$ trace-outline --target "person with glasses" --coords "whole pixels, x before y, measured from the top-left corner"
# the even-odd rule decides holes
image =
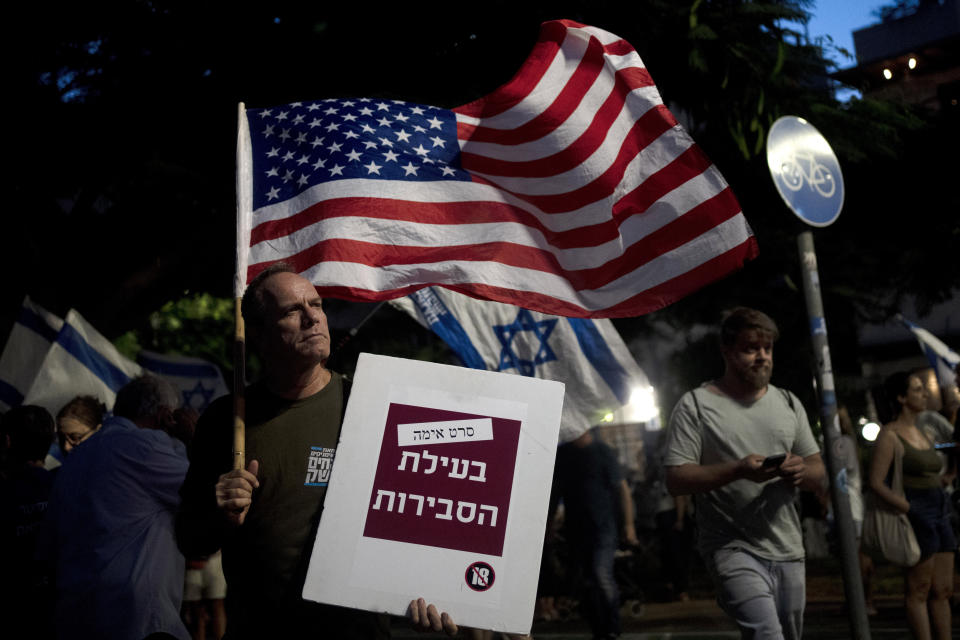
[[[192,640],[180,616],[184,581],[185,559],[176,546],[173,526],[180,500],[178,494],[188,467],[185,444],[168,434],[175,421],[174,412],[181,406],[182,396],[170,383],[156,376],[142,375],[125,384],[117,393],[112,416],[105,418],[101,429],[83,439],[58,471],[49,500],[45,535],[39,552],[55,570],[56,599],[54,621],[57,638],[96,638],[100,640],[142,640],[148,638]]]
[[[100,429],[107,407],[95,397],[87,395],[81,395],[74,398],[61,408],[56,417],[58,443],[65,456],[69,455],[72,450],[86,440]]]

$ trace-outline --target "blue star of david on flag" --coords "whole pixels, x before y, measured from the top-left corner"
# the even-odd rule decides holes
[[[520,309],[512,324],[502,325],[496,325],[492,327],[502,346],[500,355],[498,371],[506,371],[514,368],[522,375],[531,377],[535,375],[537,366],[558,359],[549,345],[548,340],[558,321],[557,318],[548,319],[537,321],[527,309]],[[524,359],[513,350],[513,339],[518,334],[529,330],[539,342],[537,350],[532,360]]]
[[[199,411],[207,407],[213,398],[216,389],[212,388],[206,388],[202,383],[199,379],[193,389],[183,389],[182,392],[184,406],[193,408]],[[198,398],[195,403],[194,398]]]

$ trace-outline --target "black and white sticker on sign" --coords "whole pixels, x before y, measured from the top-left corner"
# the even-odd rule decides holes
[[[471,564],[467,569],[465,575],[465,579],[468,586],[475,591],[485,591],[491,588],[495,579],[495,574],[493,568],[486,562],[478,561]]]

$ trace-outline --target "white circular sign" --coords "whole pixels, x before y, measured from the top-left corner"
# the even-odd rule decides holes
[[[826,139],[805,119],[794,116],[784,116],[775,121],[768,134],[766,147],[768,167],[777,190],[789,208],[800,218],[812,226],[825,227],[834,222],[840,214],[844,199],[844,188],[841,170],[836,156]]]

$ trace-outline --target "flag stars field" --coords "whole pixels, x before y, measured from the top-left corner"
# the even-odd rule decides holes
[[[265,162],[254,185],[255,206],[290,199],[305,189],[334,179],[355,178],[471,180],[459,166],[459,148],[456,142],[457,125],[451,112],[432,107],[399,101],[327,100],[318,102],[291,104],[281,110],[274,108],[248,110],[249,116],[261,122],[251,140],[254,158]],[[311,131],[323,130],[325,136],[314,135]],[[425,173],[421,170],[432,164],[436,167]]]

